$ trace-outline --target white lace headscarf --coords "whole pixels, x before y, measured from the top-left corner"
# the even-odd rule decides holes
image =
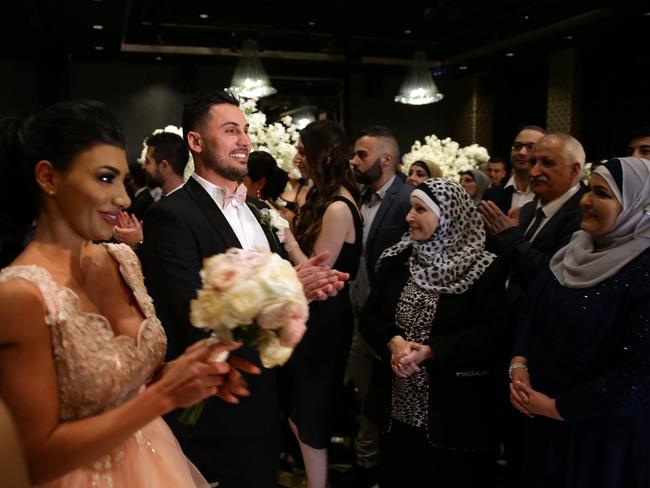
[[[476,282],[497,256],[485,250],[485,230],[476,205],[461,185],[448,179],[432,178],[420,184],[412,196],[417,197],[418,190],[424,192],[433,203],[434,208],[423,200],[439,217],[438,227],[427,241],[416,241],[410,238],[409,233],[405,234],[400,241],[383,252],[378,262],[378,266],[384,258],[397,255],[412,246],[413,251],[409,259],[410,274],[418,286],[428,291],[451,294],[459,294],[468,290],[472,284]]]

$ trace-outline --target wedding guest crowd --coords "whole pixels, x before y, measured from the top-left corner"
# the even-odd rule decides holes
[[[23,454],[31,483],[46,487],[168,487],[276,488],[285,425],[298,443],[308,488],[433,487],[540,487],[585,488],[646,487],[650,430],[650,284],[650,159],[650,132],[643,126],[629,135],[625,156],[597,165],[584,185],[585,150],[575,137],[527,124],[515,135],[508,164],[496,157],[486,167],[457,174],[458,183],[445,178],[437,161],[417,160],[403,176],[400,149],[392,129],[379,125],[367,127],[350,143],[341,124],[328,120],[313,122],[300,131],[294,163],[302,178],[292,181],[269,153],[252,150],[246,118],[232,94],[214,90],[193,95],[182,108],[183,136],[162,132],[147,138],[143,174],[147,184],[127,194],[127,179],[138,180],[127,164],[122,130],[109,108],[97,101],[65,101],[23,119],[0,119],[0,216],[2,269],[0,273],[0,399],[11,415],[3,418],[11,455],[16,464],[7,474],[24,486]],[[213,344],[190,322],[190,305],[202,285],[202,260],[231,248],[272,250],[292,264],[310,305],[306,331],[284,367],[266,369],[252,344]],[[328,448],[335,433],[340,392],[347,381],[359,392],[353,465],[343,472],[329,469]],[[178,409],[205,400],[203,413],[193,427],[178,422]],[[182,178],[191,153],[195,169],[187,181]],[[505,455],[505,480],[496,460]],[[228,351],[227,361],[215,362],[216,354]]]

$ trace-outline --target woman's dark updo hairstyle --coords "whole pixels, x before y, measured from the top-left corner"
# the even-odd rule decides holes
[[[289,179],[287,172],[277,166],[277,162],[272,155],[264,151],[254,151],[250,153],[248,161],[248,175],[254,183],[264,176],[265,180],[265,185],[260,191],[261,199],[275,202],[284,191]]]
[[[323,216],[327,207],[334,199],[343,185],[357,201],[359,196],[359,191],[356,185],[350,163],[349,151],[346,134],[341,125],[333,121],[326,120],[313,122],[306,126],[300,133],[309,169],[309,175],[314,183],[307,195],[305,204],[299,209],[294,221],[294,233],[301,248],[306,254],[311,254],[316,240],[320,232]]]
[[[116,118],[106,105],[97,101],[64,101],[51,106],[34,115],[24,122],[16,118],[5,118],[0,121],[0,203],[0,236],[12,235],[30,228],[40,209],[41,201],[40,191],[34,175],[35,166],[39,161],[47,160],[59,171],[64,172],[69,168],[73,159],[81,152],[99,144],[105,144],[124,148],[124,136]]]

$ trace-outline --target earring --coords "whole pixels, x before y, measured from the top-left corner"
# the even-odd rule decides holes
[[[261,199],[261,192],[259,188],[258,187],[256,194],[257,194],[257,198],[260,199]]]

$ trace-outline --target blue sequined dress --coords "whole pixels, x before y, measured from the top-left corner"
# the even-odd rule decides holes
[[[564,422],[541,417],[526,420],[523,473],[521,486],[552,488],[631,488],[650,487],[650,248],[625,266],[615,275],[590,288],[574,289],[562,287],[548,269],[529,289],[529,308],[519,324],[515,354],[527,356],[532,388],[556,399],[556,406]]]

